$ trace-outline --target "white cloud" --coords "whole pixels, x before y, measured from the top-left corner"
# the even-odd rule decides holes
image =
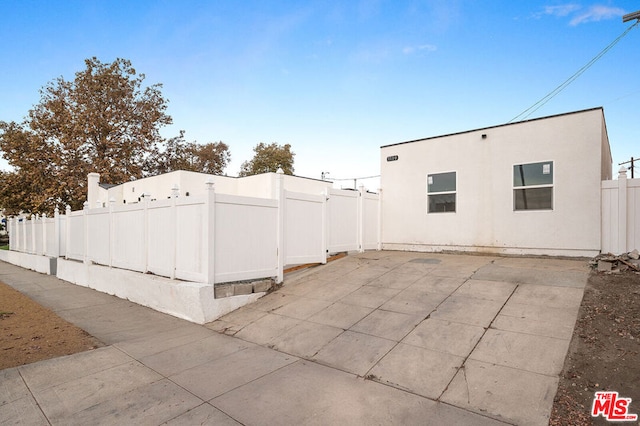
[[[403,48],[402,51],[405,54],[411,54],[422,51],[428,52],[432,52],[437,50],[437,46],[429,44],[423,44],[425,45],[413,46],[408,46]]]
[[[593,5],[587,10],[577,15],[570,20],[570,25],[575,26],[584,23],[591,22],[595,22],[603,20],[614,19],[620,17],[624,15],[624,10],[620,8],[597,5]]]
[[[550,6],[545,6],[542,11],[534,14],[533,17],[538,19],[544,16],[552,16],[560,18],[570,17],[569,25],[574,26],[585,23],[617,18],[625,14],[622,8],[599,5],[595,5],[585,8],[578,4],[574,3],[565,4]]]
[[[566,4],[564,5],[550,6],[546,6],[541,14],[537,15],[548,15],[560,17],[568,16],[570,14],[582,8],[581,6],[576,4]]]

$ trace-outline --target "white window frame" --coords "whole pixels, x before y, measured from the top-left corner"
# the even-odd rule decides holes
[[[523,163],[514,163],[511,168],[512,192],[513,201],[512,206],[514,212],[547,212],[554,211],[555,207],[555,179],[556,169],[554,160],[546,160],[544,161],[538,161]],[[539,164],[544,166],[544,164],[551,164],[551,171],[550,171],[552,183],[548,184],[532,185],[524,185],[516,186],[513,182],[514,178],[513,174],[516,166],[532,165]],[[551,188],[551,208],[544,208],[532,209],[534,208],[520,209],[516,208],[516,190],[537,189],[540,188]]]
[[[426,193],[427,197],[426,204],[426,210],[427,214],[456,214],[458,205],[457,200],[457,170],[451,170],[447,171],[432,173],[428,173],[426,179]],[[441,191],[429,192],[429,178],[433,176],[438,175],[448,174],[450,173],[454,173],[455,179],[455,190],[451,191]],[[437,211],[429,212],[429,197],[433,195],[449,195],[452,194],[455,196],[455,206],[453,211]]]

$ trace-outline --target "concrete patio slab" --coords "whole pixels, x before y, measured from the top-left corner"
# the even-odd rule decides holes
[[[422,321],[424,317],[411,315],[378,309],[374,311],[369,315],[350,328],[353,332],[354,331],[396,341],[400,341]]]
[[[424,276],[424,273],[409,271],[404,271],[393,270],[365,284],[371,286],[403,290]]]
[[[541,258],[501,258],[493,256],[398,252],[367,252],[287,275],[283,288],[206,326],[195,325],[122,300],[0,262],[0,279],[34,297],[110,346],[0,372],[0,422],[53,423],[238,424],[400,424],[404,423],[472,425],[497,424],[547,424],[558,379],[588,274],[586,262]]]
[[[269,344],[276,338],[284,333],[288,330],[302,323],[303,321],[275,314],[268,314],[259,321],[251,323],[238,332],[235,336],[241,339],[251,342],[263,345]]]
[[[96,425],[132,424],[161,424],[201,404],[201,400],[177,385],[166,379],[164,379],[137,388],[130,391],[102,401],[83,410],[72,413],[64,418],[64,423],[83,425],[91,424]]]
[[[152,355],[140,357],[140,361],[154,370],[166,376],[169,376],[192,368],[210,361],[215,360],[246,349],[255,346],[254,344],[213,333],[207,337],[196,341],[189,342],[179,346],[167,349]]]
[[[261,298],[255,302],[251,304],[251,309],[257,310],[265,312],[270,312],[282,307],[289,303],[300,299],[300,297],[293,295],[277,292],[273,292]]]
[[[44,414],[31,394],[27,394],[29,395],[4,404],[0,405],[0,424],[5,425],[45,425],[49,424]]]
[[[204,403],[193,409],[165,423],[166,426],[199,425],[232,426],[240,426],[241,424],[218,409],[208,403]]]
[[[519,318],[525,320],[540,322],[556,323],[559,326],[569,326],[573,328],[579,310],[579,306],[571,308],[560,308],[536,305],[529,303],[516,303],[509,300],[500,312],[501,315]]]
[[[404,343],[428,349],[444,352],[462,357],[467,357],[483,335],[485,331],[483,327],[436,319],[437,318],[429,318],[420,324],[401,341]]]
[[[342,281],[337,280],[329,283],[330,284],[315,289],[307,295],[308,297],[321,300],[324,300],[332,303],[338,301],[358,289],[362,287],[362,284]]]
[[[26,397],[31,395],[29,390],[23,380],[17,368],[9,368],[11,369],[0,370],[0,406]]]
[[[475,412],[491,416],[513,424],[539,426],[547,425],[558,382],[558,378],[473,360],[466,360],[464,368],[460,369],[443,395],[441,401]]]
[[[108,369],[129,363],[134,360],[121,351],[114,347],[108,346],[89,351],[67,356],[52,359],[19,367],[20,374],[28,386],[31,391],[42,390],[49,388],[95,374]]]
[[[473,279],[469,279],[451,294],[456,295],[470,297],[487,300],[502,302],[504,303],[514,292],[517,286],[512,283],[493,281],[486,281]]]
[[[510,267],[511,261],[502,259],[494,264],[488,265],[482,268],[474,274],[474,279],[494,281],[503,281],[519,284],[532,284],[562,287],[567,287],[584,288],[589,272],[584,267],[580,270],[571,269],[567,270],[545,269],[535,268],[535,264],[531,264],[530,267],[525,267],[525,262],[519,262],[517,268]]]
[[[488,327],[502,307],[504,302],[452,295],[440,304],[435,311],[431,314],[431,318],[446,320],[456,322],[483,327]]]
[[[491,419],[436,402],[405,392],[307,361],[299,361],[295,363],[215,399],[211,403],[241,423],[251,425],[263,424],[318,425],[338,424],[345,425],[381,424],[421,424],[492,425],[501,424]]]
[[[394,289],[378,287],[366,286],[365,285],[339,300],[343,303],[371,308],[377,308],[399,293],[400,289]]]
[[[242,386],[298,360],[298,358],[258,346],[254,346],[203,364],[169,377],[169,379],[203,400],[206,401]]]
[[[447,294],[437,293],[431,293],[418,287],[414,284],[401,292],[383,304],[380,308],[385,310],[424,317],[425,318],[439,305],[449,296]]]
[[[343,332],[343,329],[310,322],[304,322],[293,327],[271,341],[270,347],[282,352],[309,359],[313,357],[318,351]]]
[[[374,380],[390,384],[395,387],[435,400],[439,398],[463,363],[465,358],[449,354],[400,343],[394,348],[372,369],[370,373]]]
[[[297,319],[304,320],[329,306],[331,302],[317,299],[303,298],[289,303],[282,307],[272,311],[273,313]]]
[[[347,329],[371,313],[375,309],[336,302],[319,312],[309,318],[309,321],[327,325],[343,329]]]
[[[461,286],[468,278],[468,276],[462,277],[447,277],[431,275],[427,275],[415,282],[409,289],[431,293],[435,293],[449,295]]]
[[[331,366],[341,370],[361,376],[363,376],[387,353],[396,345],[396,342],[369,335],[349,331],[345,331],[316,354],[312,359],[326,365]]]
[[[525,318],[510,316],[499,314],[492,323],[491,328],[499,330],[510,331],[549,337],[560,339],[571,340],[573,332],[573,325],[559,324],[548,322],[537,321]]]
[[[582,288],[568,287],[555,287],[547,285],[521,285],[514,293],[510,300],[511,303],[516,303],[555,308],[569,309],[573,310],[580,307],[584,291]]]
[[[72,418],[78,413],[102,402],[116,397],[144,385],[160,380],[162,376],[136,361],[100,371],[96,373],[49,387],[42,390],[34,390],[33,394],[45,415],[53,422],[61,422],[65,419]]]
[[[562,370],[564,359],[568,349],[569,341],[555,338],[499,330],[489,329],[469,357],[471,359],[551,376],[559,375]]]
[[[132,357],[138,359],[142,357],[153,355],[170,349],[178,347],[216,335],[213,331],[204,328],[191,323],[167,330],[161,333],[143,336],[138,338],[117,343],[114,346]]]

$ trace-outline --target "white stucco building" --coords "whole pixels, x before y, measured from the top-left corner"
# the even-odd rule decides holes
[[[210,181],[214,183],[216,192],[223,194],[272,199],[276,198],[276,173],[266,173],[244,177],[228,177],[188,171],[176,171],[168,173],[136,180],[117,185],[100,185],[98,173],[91,173],[88,177],[88,196],[89,208],[106,207],[111,199],[118,205],[136,203],[142,200],[143,195],[152,200],[160,200],[174,197],[201,196],[205,194],[206,182]],[[323,194],[325,190],[332,187],[332,182],[290,175],[283,175],[284,188],[289,191],[311,194]]]
[[[601,251],[601,181],[611,179],[611,156],[603,108],[595,108],[576,112],[383,146],[381,152],[382,217],[381,242],[384,249],[427,251],[454,250],[514,254],[593,256]]]

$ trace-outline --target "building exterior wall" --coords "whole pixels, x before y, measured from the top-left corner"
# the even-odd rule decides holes
[[[276,173],[268,173],[238,178],[186,171],[176,171],[128,182],[106,189],[98,186],[99,177],[98,173],[91,173],[88,178],[88,194],[89,208],[106,207],[112,198],[116,204],[130,204],[139,202],[143,194],[154,200],[170,199],[176,191],[179,197],[190,196],[204,196],[206,189],[206,182],[210,181],[214,183],[216,193],[231,195],[272,199],[276,198]],[[289,191],[311,194],[321,194],[332,186],[331,182],[295,176],[284,175],[284,188]]]
[[[600,251],[600,183],[603,177],[611,174],[611,162],[602,108],[579,112],[382,147],[381,152],[382,220],[382,248],[425,251],[458,250],[501,253],[591,256]],[[514,211],[514,165],[553,161],[553,210]],[[456,212],[427,213],[427,174],[456,171]],[[397,156],[397,161],[387,161],[388,156]]]

